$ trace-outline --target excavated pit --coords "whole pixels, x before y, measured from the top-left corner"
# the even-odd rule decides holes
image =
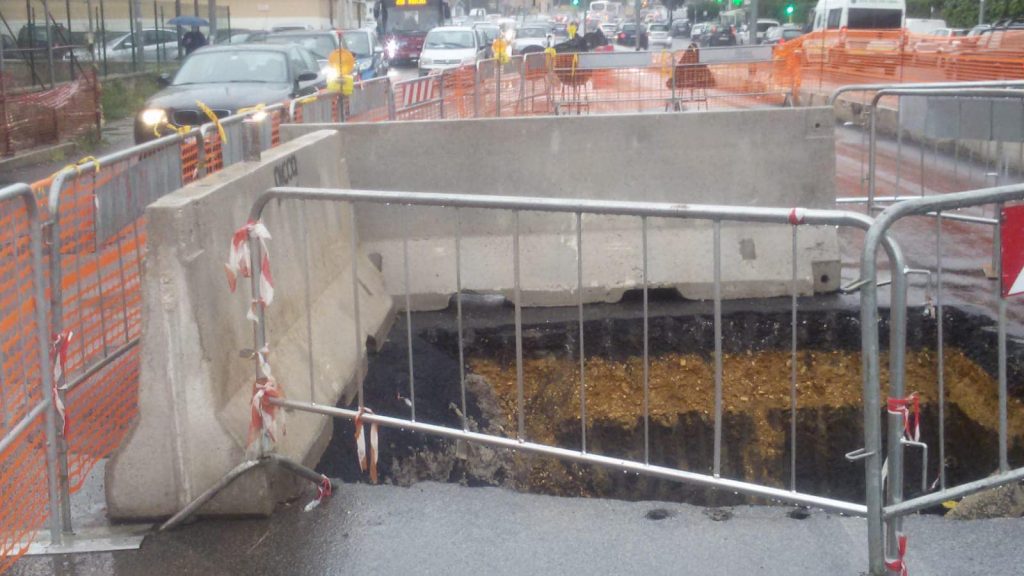
[[[802,492],[862,502],[864,477],[862,464],[848,462],[843,455],[863,445],[859,311],[834,299],[801,302],[798,330],[797,488]],[[723,411],[721,473],[725,476],[788,489],[790,474],[790,314],[787,299],[771,303],[726,302],[723,320]],[[380,469],[382,481],[402,485],[428,480],[511,487],[517,490],[556,495],[675,501],[712,506],[732,505],[754,500],[736,494],[545,457],[446,440],[399,430],[380,429]],[[707,303],[653,301],[649,323],[649,457],[651,463],[710,475],[713,461],[714,327]],[[638,302],[588,307],[585,315],[587,452],[644,461],[643,384],[643,323]],[[995,328],[989,318],[946,307],[946,457],[948,482],[954,484],[986,477],[998,466],[998,408]],[[581,444],[577,310],[573,309],[524,310],[523,338],[526,439],[578,451]],[[509,437],[517,436],[516,347],[511,307],[469,303],[463,308],[469,429]],[[457,330],[453,310],[412,315],[417,420],[457,428],[462,426]],[[915,309],[909,314],[906,390],[919,392],[922,402],[922,441],[929,444],[929,484],[938,476],[938,417],[934,319]],[[378,413],[400,417],[410,416],[405,315],[372,359],[364,386],[366,405]],[[1009,440],[1011,465],[1024,463],[1024,398],[1022,350],[1011,338],[1009,360]],[[336,420],[334,437],[319,465],[320,471],[350,481],[367,481],[358,469],[351,421]],[[921,453],[907,449],[905,494],[920,494]],[[888,355],[882,354],[883,384],[887,381]]]

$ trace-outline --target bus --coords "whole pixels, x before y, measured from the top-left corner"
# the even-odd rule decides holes
[[[605,22],[612,21],[619,18],[623,15],[623,5],[619,2],[615,2],[604,0],[597,0],[590,3],[588,10],[591,18],[597,18]]]
[[[906,6],[905,0],[819,0],[814,11],[813,30],[838,30],[842,29],[855,30],[891,30],[903,28]]]
[[[450,8],[446,0],[377,0],[374,6],[374,13],[378,36],[384,44],[386,54],[390,63],[417,63],[422,49],[423,41],[428,31],[436,27],[444,25],[451,17]]]

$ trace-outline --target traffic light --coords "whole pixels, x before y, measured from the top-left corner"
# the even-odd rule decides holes
[[[743,5],[744,0],[732,0],[732,2],[735,7],[739,7]]]
[[[571,4],[575,7],[579,5],[580,0],[571,0]]]
[[[795,10],[795,6],[792,4],[787,4],[785,8],[785,12],[787,16],[792,16]]]

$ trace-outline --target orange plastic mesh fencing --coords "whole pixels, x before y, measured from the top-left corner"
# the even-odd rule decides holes
[[[813,32],[775,47],[775,56],[786,61],[785,70],[792,75],[798,69],[802,87],[828,93],[841,85],[861,83],[895,83],[1024,79],[1024,30],[1001,30],[975,37],[942,37],[914,34],[901,30],[831,30]]]
[[[397,83],[394,86],[396,116],[396,120],[434,120],[442,118],[443,106],[441,80],[440,75],[432,75],[421,78]]]
[[[37,92],[10,94],[4,89],[0,90],[0,156],[41,145],[60,141],[98,127],[100,119],[100,86],[94,70],[89,70],[75,81],[59,85],[53,89]],[[4,78],[0,76],[0,82],[4,82]]]
[[[184,139],[180,143],[180,148],[182,171],[182,183],[187,184],[193,182],[199,177],[199,173],[200,163],[198,138],[193,137]]]
[[[471,118],[475,116],[473,96],[475,77],[475,68],[471,66],[462,66],[454,70],[445,73],[442,80],[444,84],[444,117],[450,119],[458,119]]]
[[[223,148],[219,131],[214,126],[207,130],[204,140],[206,160],[206,173],[209,174],[220,171],[224,167]]]
[[[60,199],[61,330],[74,333],[67,352],[64,383],[73,385],[66,398],[69,425],[68,442],[69,481],[72,492],[78,490],[95,463],[116,448],[136,417],[138,392],[138,347],[133,345],[141,335],[141,284],[142,262],[146,237],[144,217],[133,220],[107,239],[97,238],[97,194],[103,187],[127,198],[142,197],[155,184],[147,180],[148,171],[140,168],[140,157],[101,167],[99,171],[85,168],[65,182]]]
[[[559,114],[575,114],[642,112],[720,108],[731,109],[782,105],[792,90],[791,78],[783,77],[781,82],[774,76],[779,63],[771,61],[704,64],[688,58],[684,52],[666,53],[652,53],[652,62],[646,67],[612,68],[584,68],[576,55],[560,54],[551,59],[549,98]]]
[[[10,567],[16,559],[25,553],[33,532],[43,525],[48,515],[48,501],[46,463],[46,443],[43,414],[28,422],[29,413],[45,398],[42,383],[38,334],[36,288],[32,259],[28,213],[21,197],[0,202],[0,320],[0,438],[11,441],[0,455],[0,573]],[[15,436],[13,429],[22,421],[28,426]]]

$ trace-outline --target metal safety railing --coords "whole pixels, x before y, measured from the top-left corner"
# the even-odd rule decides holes
[[[800,492],[796,484],[796,433],[790,438],[790,485],[789,490],[722,476],[723,389],[729,384],[723,371],[722,296],[722,224],[758,224],[790,227],[792,238],[791,326],[790,427],[796,426],[798,337],[799,305],[798,240],[801,226],[834,226],[868,230],[873,220],[861,214],[830,210],[779,209],[509,197],[319,189],[277,188],[264,193],[252,206],[250,222],[262,222],[263,209],[271,202],[345,202],[357,206],[362,203],[390,206],[435,206],[456,211],[454,246],[456,291],[455,297],[461,400],[461,429],[423,422],[416,419],[416,386],[413,351],[409,345],[408,418],[376,414],[366,409],[362,381],[357,389],[358,410],[331,407],[334,400],[315,397],[315,374],[310,373],[310,402],[298,402],[275,397],[266,399],[270,404],[289,409],[349,419],[534,453],[666,479],[864,516],[874,501],[866,505]],[[711,224],[713,240],[714,294],[714,443],[711,475],[652,464],[650,457],[649,316],[648,219],[704,221]],[[616,215],[636,218],[642,241],[641,281],[643,297],[643,390],[644,456],[641,461],[595,454],[587,444],[588,432],[585,337],[583,244],[585,237],[584,216]],[[561,214],[572,220],[576,259],[579,336],[577,351],[579,366],[580,445],[576,450],[530,440],[527,431],[524,390],[524,356],[520,248],[520,214],[524,212]],[[515,308],[516,424],[515,436],[507,437],[471,431],[467,420],[465,351],[463,344],[463,267],[459,213],[464,209],[482,209],[512,212],[515,224],[512,236],[513,303]],[[357,358],[364,356],[357,275],[358,251],[354,211],[350,210],[353,312]],[[267,377],[266,318],[263,307],[256,307],[255,349],[263,351],[257,363],[257,380]],[[262,243],[256,236],[250,238],[253,300],[261,303]],[[849,458],[868,462],[867,482],[877,484],[880,465],[878,438],[870,438],[867,453]],[[874,430],[879,423],[879,413],[868,408],[880,406],[879,388],[865,386],[865,430]],[[409,291],[408,236],[403,239],[406,311],[406,338],[411,342],[413,331]],[[904,274],[893,273],[892,298],[901,304],[906,292]],[[901,252],[893,243],[884,243],[896,271],[903,270]],[[891,340],[901,347],[906,333],[899,318],[893,320]],[[893,358],[893,376],[903,374],[902,356]],[[279,285],[274,291],[302,290],[300,286]],[[313,322],[308,301],[305,310],[307,325]],[[308,360],[311,371],[316,364],[311,356]],[[305,347],[312,356],[312,342]],[[173,521],[180,522],[184,517],[178,514]]]
[[[57,425],[54,407],[55,392],[47,326],[46,274],[40,218],[35,197],[28,185],[15,185],[0,189],[0,268],[4,271],[0,283],[0,424],[0,534],[0,571],[7,569],[27,550],[31,535],[49,519],[51,535],[55,541],[60,541],[57,474]]]
[[[890,379],[887,406],[887,446],[889,479],[886,486],[876,483],[868,486],[869,557],[872,574],[882,574],[886,569],[897,575],[905,566],[906,536],[903,532],[902,518],[908,514],[983,490],[1024,479],[1024,467],[1011,469],[1008,456],[1007,297],[1008,287],[1003,273],[1001,255],[1003,210],[1006,203],[1024,201],[1024,184],[1011,185],[900,201],[886,208],[873,223],[866,236],[861,263],[861,313],[865,387],[880,388],[878,332],[870,328],[878,322],[877,272],[876,255],[879,244],[892,237],[893,227],[912,216],[927,216],[935,219],[935,272],[937,315],[936,369],[938,416],[938,490],[929,492],[923,487],[921,495],[904,501],[904,446],[919,446],[916,429],[921,422],[912,424],[907,395],[902,379]],[[942,261],[944,221],[949,211],[993,205],[997,215],[992,247],[992,258],[996,268],[996,313],[998,417],[998,458],[996,474],[985,476],[985,471],[974,471],[983,477],[950,487],[946,477],[946,401],[944,352],[943,269]],[[872,439],[881,437],[881,426],[875,421],[870,429],[866,426],[865,435],[870,438],[868,450],[881,450],[881,445]],[[891,318],[906,318],[906,298],[891,303]],[[903,355],[905,343],[891,345],[890,355]],[[880,411],[881,406],[866,406],[865,410]],[[922,463],[927,467],[927,455]]]

